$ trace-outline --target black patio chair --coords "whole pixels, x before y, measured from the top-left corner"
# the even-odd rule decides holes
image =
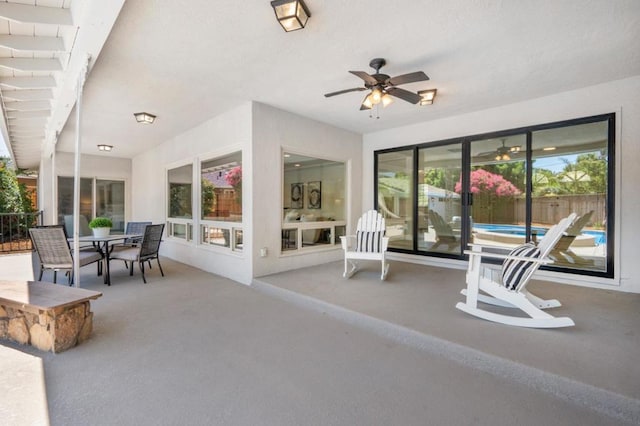
[[[110,260],[117,259],[129,262],[128,266],[131,275],[133,275],[133,266],[134,262],[138,262],[144,283],[147,284],[144,268],[144,262],[149,262],[153,259],[156,259],[162,276],[164,275],[159,259],[159,249],[164,228],[164,224],[146,225],[142,240],[138,246],[126,248],[111,253]]]
[[[63,270],[67,272],[69,285],[73,284],[73,260],[74,252],[70,250],[68,242],[63,226],[55,225],[28,229],[34,247],[38,255],[40,262],[40,272],[38,280],[41,280],[45,269],[53,270],[53,282],[57,283],[57,272]],[[79,262],[81,267],[98,261],[98,276],[101,272],[100,263],[103,259],[103,253],[96,251],[90,251],[80,250],[78,253]]]

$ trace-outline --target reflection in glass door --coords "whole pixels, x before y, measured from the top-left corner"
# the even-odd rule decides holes
[[[608,145],[609,121],[594,122],[532,132],[532,156],[533,164],[532,185],[532,229],[545,229],[572,212],[578,214],[578,219],[552,251],[551,256],[556,266],[597,271],[607,271],[607,227],[608,169],[609,158]]]
[[[462,155],[462,143],[441,146],[429,147],[418,149],[418,197],[417,220],[418,234],[417,247],[419,251],[461,254],[461,233],[462,229],[461,202],[462,187],[460,183]]]
[[[386,234],[389,238],[389,248],[393,248],[405,250],[413,250],[413,213],[414,209],[413,194],[414,158],[414,149],[408,150],[380,153],[377,157],[377,209],[385,217],[386,227]]]
[[[112,232],[117,233],[124,232],[125,228],[125,208],[124,181],[102,180],[96,179],[96,216],[102,216],[110,218],[113,224]]]
[[[479,244],[503,247],[514,247],[527,241],[526,231],[526,134],[521,134],[504,137],[479,140],[470,142],[471,162],[471,170],[469,176],[469,191],[472,195],[471,212],[472,242]]]

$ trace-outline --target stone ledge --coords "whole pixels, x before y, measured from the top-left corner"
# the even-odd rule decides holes
[[[93,314],[90,309],[90,300],[102,296],[99,292],[60,286],[48,283],[32,282],[0,281],[0,338],[14,341],[21,344],[29,344],[43,351],[62,352],[83,342],[90,336],[92,330]]]

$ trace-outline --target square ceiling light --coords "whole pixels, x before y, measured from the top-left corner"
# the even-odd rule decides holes
[[[135,117],[137,122],[139,123],[146,124],[151,124],[155,121],[156,117],[155,115],[148,113],[144,112],[140,112],[138,113],[134,113],[134,117]]]
[[[309,11],[302,0],[273,0],[271,4],[275,12],[277,18],[283,29],[287,32],[298,30],[304,28],[310,15]]]
[[[437,92],[437,89],[428,89],[430,90],[419,91],[418,93],[422,98],[419,103],[421,106],[434,104],[433,103]]]

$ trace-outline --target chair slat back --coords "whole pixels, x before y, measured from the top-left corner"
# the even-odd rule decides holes
[[[573,224],[577,216],[575,213],[571,213],[569,216],[563,219],[557,224],[551,227],[545,234],[538,244],[541,258],[546,258],[550,252],[562,237],[570,226]]]
[[[386,226],[384,217],[380,213],[375,210],[370,210],[365,212],[358,221],[357,228],[358,231],[368,231],[372,232],[379,231],[386,232]]]
[[[384,216],[375,210],[369,210],[362,215],[357,224],[356,239],[356,252],[380,253],[382,249],[382,239],[386,231],[386,226]]]
[[[41,264],[46,265],[67,265],[72,268],[73,261],[65,234],[63,228],[59,226],[52,227],[32,228],[29,231],[33,244],[38,254]]]
[[[533,260],[546,259],[551,251],[575,220],[577,214],[573,213],[556,224],[552,226],[545,234],[537,246],[530,243],[524,244],[513,249],[509,254],[513,256],[526,257]],[[516,291],[521,291],[527,284],[535,272],[540,267],[540,263],[524,260],[507,259],[502,263],[502,283],[506,288]]]
[[[146,226],[152,224],[152,222],[128,222],[127,224],[125,234],[139,234],[144,235]],[[138,238],[129,238],[124,241],[125,244],[135,244],[139,243],[142,237]]]
[[[576,238],[582,231],[582,230],[591,219],[591,217],[595,211],[591,210],[590,211],[576,218],[572,225],[567,229],[565,235],[560,240],[554,248],[554,252],[559,250],[560,251],[566,251]]]
[[[148,225],[145,227],[144,236],[141,245],[139,257],[140,257],[140,260],[151,257],[152,258],[157,256],[162,237],[164,226],[164,224],[158,224],[154,225]]]
[[[452,228],[438,213],[433,210],[428,211],[429,218],[433,227],[435,231],[438,236],[454,236],[454,232]]]
[[[92,235],[92,231],[89,227],[87,218],[83,215],[79,215],[79,236],[83,236]],[[74,215],[64,215],[64,225],[66,233],[71,238],[74,234]]]

